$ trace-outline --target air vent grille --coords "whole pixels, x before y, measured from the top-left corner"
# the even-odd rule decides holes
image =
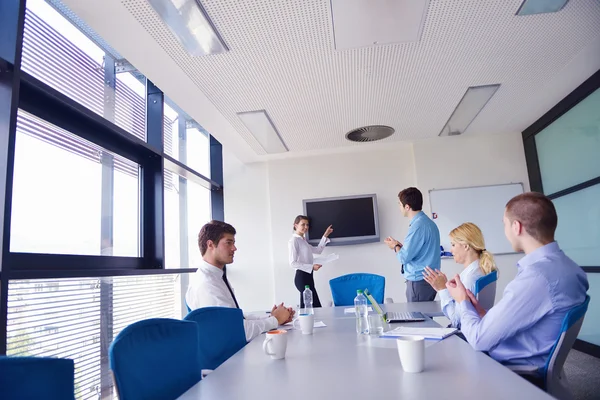
[[[357,142],[371,142],[381,140],[391,136],[395,132],[394,128],[388,126],[378,125],[372,125],[359,128],[351,131],[346,134],[346,138],[350,141]]]

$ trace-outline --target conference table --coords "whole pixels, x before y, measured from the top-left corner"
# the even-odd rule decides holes
[[[420,373],[407,373],[402,370],[394,339],[389,339],[357,334],[354,315],[345,313],[343,307],[315,308],[315,321],[323,321],[328,326],[314,329],[313,335],[303,335],[300,330],[289,330],[286,358],[281,360],[273,360],[263,352],[264,334],[254,339],[241,350],[181,396],[178,400],[226,400],[279,398],[284,400],[361,399],[476,399],[486,400],[503,399],[554,399],[547,394],[483,353],[474,351],[469,344],[455,335],[440,341],[426,341],[425,358],[425,370]],[[383,304],[385,311],[419,311],[427,315],[440,315],[440,302]],[[410,322],[408,326],[440,326],[429,317],[426,322]],[[391,324],[392,328],[407,324]]]

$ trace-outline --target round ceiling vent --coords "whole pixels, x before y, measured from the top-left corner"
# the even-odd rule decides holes
[[[392,127],[380,125],[372,125],[370,126],[362,127],[351,131],[346,134],[346,139],[355,142],[371,142],[379,140],[384,139],[392,135],[395,131]]]

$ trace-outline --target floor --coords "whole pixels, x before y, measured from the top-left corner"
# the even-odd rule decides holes
[[[586,354],[576,350],[571,350],[564,366],[565,375],[566,375],[575,400],[600,400],[600,359]]]

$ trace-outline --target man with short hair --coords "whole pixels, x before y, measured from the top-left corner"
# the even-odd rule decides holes
[[[236,249],[235,240],[236,229],[225,222],[213,220],[202,227],[198,237],[198,243],[203,260],[196,273],[191,276],[186,296],[186,302],[189,308],[193,310],[199,308],[214,306],[218,306],[234,308],[240,308],[234,293],[227,279],[225,265],[232,263]],[[244,315],[244,328],[248,342],[262,333],[275,328],[292,320],[294,312],[291,308],[286,308],[283,304],[273,307],[270,316],[266,317],[251,315]]]
[[[526,254],[517,264],[518,270],[516,277],[506,286],[502,300],[486,313],[479,305],[474,295],[464,287],[458,275],[446,285],[456,302],[461,321],[461,331],[474,349],[488,352],[495,360],[508,364],[532,365],[541,369],[546,363],[551,349],[558,338],[564,317],[569,310],[585,301],[588,284],[585,272],[560,249],[554,238],[558,218],[552,201],[542,194],[531,192],[516,196],[507,203],[503,218],[505,234],[515,251]]]
[[[404,244],[391,237],[386,238],[385,242],[396,254],[397,259],[402,265],[401,272],[406,280],[406,294],[408,302],[434,301],[437,291],[424,280],[423,272],[427,266],[438,271],[441,267],[440,236],[438,227],[422,210],[423,198],[422,194],[416,187],[410,187],[401,191],[398,195],[400,208],[403,216],[410,218],[409,229]]]

